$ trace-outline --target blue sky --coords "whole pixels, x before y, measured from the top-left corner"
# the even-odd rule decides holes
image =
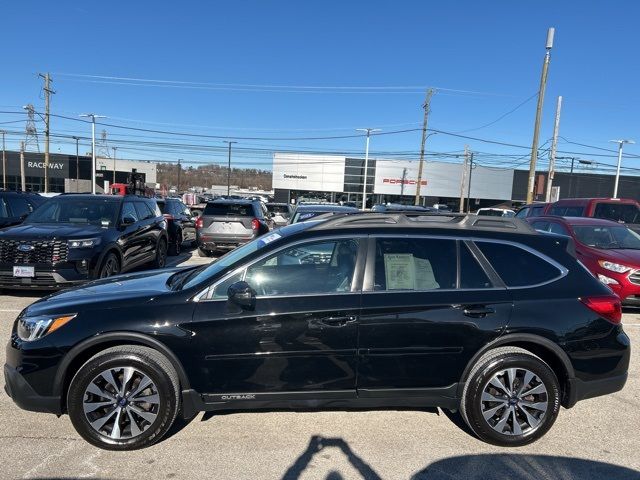
[[[477,1],[439,2],[415,1],[251,1],[217,2],[115,1],[106,3],[60,0],[56,2],[8,2],[2,7],[3,73],[0,77],[0,111],[16,111],[27,102],[42,108],[40,72],[51,71],[54,81],[53,113],[73,117],[85,111],[108,115],[108,123],[133,127],[222,136],[285,138],[353,135],[356,127],[380,127],[386,132],[420,127],[424,86],[439,88],[432,101],[431,128],[526,146],[531,143],[536,98],[495,124],[481,129],[537,92],[547,27],[556,27],[540,143],[551,137],[556,96],[564,95],[561,135],[569,140],[604,148],[615,148],[607,141],[614,138],[640,138],[638,116],[637,18],[640,14],[640,2]],[[220,139],[184,138],[98,126],[106,130],[120,157],[194,161],[224,161],[224,152],[187,151],[178,147],[126,145],[118,140],[200,144],[224,148]],[[290,149],[362,151],[363,138],[324,140],[239,140],[237,153],[239,164],[270,166],[269,150]],[[504,156],[479,155],[489,165],[516,165],[526,161],[527,150],[437,134],[428,139],[429,152],[460,152],[466,143],[475,151]],[[418,158],[420,131],[372,138],[372,152],[408,152],[407,158]],[[89,135],[89,125],[54,117],[51,128],[53,134]],[[317,89],[312,92],[267,86],[404,87],[390,91]],[[610,153],[562,142],[558,148],[612,164],[616,159],[589,155]],[[74,76],[68,74],[202,83],[203,85],[143,82]],[[24,117],[1,113],[0,128],[13,131],[25,128],[23,124],[4,124]],[[51,151],[70,152],[75,149],[66,141],[56,140]],[[14,149],[21,138],[10,133],[7,146]],[[640,159],[627,158],[624,165],[640,168]],[[629,154],[640,154],[640,145],[625,148]],[[264,153],[250,152],[241,148],[264,148]]]

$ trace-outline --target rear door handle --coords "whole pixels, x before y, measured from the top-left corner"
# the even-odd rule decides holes
[[[469,317],[476,318],[482,318],[487,316],[487,315],[495,313],[495,310],[492,308],[479,305],[471,305],[469,306],[465,306],[463,311],[464,315]]]
[[[327,317],[316,319],[312,319],[310,322],[310,326],[316,328],[326,327],[335,328],[343,327],[356,322],[357,318],[356,316],[337,316],[335,317]]]

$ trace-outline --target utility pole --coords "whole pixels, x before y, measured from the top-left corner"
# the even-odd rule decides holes
[[[230,194],[230,186],[231,164],[231,154],[232,144],[237,143],[237,141],[225,141],[223,142],[228,144],[228,162],[227,183],[227,196],[231,195]]]
[[[527,197],[527,203],[532,203],[534,199],[534,192],[535,176],[540,126],[544,101],[544,96],[546,88],[549,62],[550,62],[550,52],[553,46],[553,42],[555,30],[554,28],[549,28],[548,31],[546,45],[546,53],[544,59],[540,83],[536,113],[529,171]]]
[[[87,114],[81,114],[80,117],[86,117],[91,118],[92,128],[92,161],[91,182],[92,180],[91,190],[92,194],[96,194],[96,147],[95,130],[96,118],[107,118],[104,116],[102,116],[91,113]]]
[[[178,169],[177,188],[177,192],[178,196],[180,195],[180,191],[181,173],[181,163],[182,159],[178,159]]]
[[[112,183],[116,183],[116,153],[117,147],[112,147],[113,153],[113,179]]]
[[[471,185],[473,166],[474,153],[472,152],[470,153],[469,170],[468,178],[467,193],[467,213],[470,213],[471,205],[471,199],[470,195],[471,191]]]
[[[3,188],[5,191],[7,187],[6,182],[6,157],[5,140],[5,136],[6,132],[2,129],[0,132],[2,135],[2,154],[3,176]]]
[[[420,205],[420,200],[421,186],[423,170],[424,161],[425,145],[427,136],[428,116],[430,112],[430,102],[434,93],[434,89],[428,89],[426,93],[425,101],[423,104],[424,113],[422,134],[420,156],[416,188],[415,205]]]
[[[76,193],[79,193],[79,137],[75,136],[71,137],[75,140],[76,144]]]
[[[368,128],[356,129],[356,130],[366,132],[366,138],[365,157],[363,177],[363,198],[361,211],[365,211],[366,208],[367,192],[368,162],[370,137],[371,132],[381,131],[380,129]]]
[[[615,181],[614,187],[613,198],[617,198],[619,181],[620,171],[623,152],[623,144],[627,143],[630,144],[634,144],[635,141],[627,139],[622,139],[620,140],[611,140],[609,142],[618,143],[618,156],[616,172]]]
[[[459,212],[462,213],[464,212],[465,186],[466,179],[467,173],[467,167],[469,160],[468,161],[469,153],[469,149],[468,145],[465,145],[464,160],[462,171],[460,189],[460,197]]]
[[[49,193],[49,173],[50,147],[50,98],[51,94],[55,94],[55,91],[51,90],[50,85],[51,80],[49,73],[39,75],[44,81],[44,86],[43,90],[45,95],[45,145],[44,178],[44,192]]]
[[[550,202],[551,196],[552,185],[555,173],[555,161],[558,137],[559,133],[560,116],[561,112],[562,100],[562,96],[558,96],[557,101],[556,113],[554,127],[552,143],[550,154],[548,175],[547,176],[547,184],[545,200],[546,202]]]
[[[25,143],[26,142],[22,141],[20,147],[20,161],[21,183],[21,191],[24,192],[26,191],[26,183],[25,170],[24,159]]]

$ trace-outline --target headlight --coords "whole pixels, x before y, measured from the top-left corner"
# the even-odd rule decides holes
[[[603,260],[599,260],[598,262],[601,267],[610,271],[612,271],[618,273],[623,273],[627,272],[631,270],[631,267],[626,266],[621,264],[615,263],[609,261]]]
[[[68,248],[90,248],[99,245],[102,240],[98,237],[96,238],[83,239],[73,240],[68,240]]]
[[[70,315],[54,316],[45,316],[23,317],[18,319],[17,332],[19,338],[24,341],[31,341],[36,340],[58,329],[71,320],[75,318],[76,314],[68,314]]]

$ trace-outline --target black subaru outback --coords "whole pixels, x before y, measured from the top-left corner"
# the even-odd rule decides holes
[[[101,448],[119,450],[142,448],[162,439],[178,415],[189,418],[199,411],[288,408],[322,408],[439,407],[459,412],[478,438],[502,446],[521,446],[542,437],[552,426],[562,406],[570,408],[580,400],[617,391],[625,385],[630,356],[629,339],[622,329],[620,301],[576,261],[571,238],[540,235],[521,220],[448,215],[356,214],[291,225],[258,238],[206,266],[123,275],[52,295],[24,309],[14,323],[4,371],[7,392],[22,409],[68,415],[81,437]]]

